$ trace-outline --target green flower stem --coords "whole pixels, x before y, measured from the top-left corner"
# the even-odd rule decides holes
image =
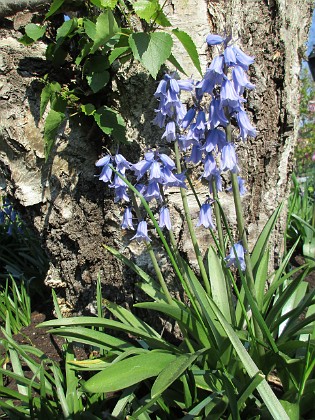
[[[161,240],[175,272],[179,279],[182,284],[184,284],[184,279],[180,269],[176,261],[172,251],[169,246],[167,241],[152,212],[147,202],[143,196],[128,180],[128,179],[123,176],[114,168],[110,164],[110,166],[113,171],[118,177],[124,181],[129,188],[134,194],[136,196],[140,199],[141,203],[146,211],[152,222]]]
[[[158,263],[153,249],[151,243],[147,243],[146,246],[159,282],[166,297],[167,301],[170,305],[175,305],[169,292],[165,281],[163,275],[161,271]],[[177,322],[182,332],[188,349],[192,353],[196,352],[190,341],[187,335],[187,330],[184,324]],[[141,221],[142,217],[140,211],[135,195],[133,191],[131,191],[131,195],[133,204],[138,220]],[[175,253],[177,250],[175,239],[171,231],[172,238],[171,242]]]
[[[242,242],[245,252],[244,258],[246,265],[246,274],[247,286],[249,290],[251,296],[253,300],[253,304],[257,307],[257,302],[255,285],[252,268],[249,251],[246,233],[245,228],[245,224],[243,214],[240,193],[238,183],[237,174],[231,172],[232,190],[233,191],[234,203],[236,214],[239,238]],[[255,316],[253,316],[253,320],[254,328],[256,335],[258,341],[263,342],[263,334],[258,322]],[[261,357],[265,354],[265,350],[263,346],[259,344],[258,349],[259,356]],[[229,142],[231,139],[228,138]]]
[[[199,208],[201,208],[201,204],[198,196],[195,189],[193,184],[188,174],[187,173],[186,177],[189,185],[193,193]],[[223,260],[225,256],[225,251],[223,254],[223,249],[221,249],[217,239],[212,229],[210,228],[209,227],[209,231],[217,249],[218,249]],[[221,213],[221,209],[218,201],[216,201],[218,207]],[[185,168],[186,170],[186,166],[185,164]]]
[[[185,216],[190,234],[198,264],[200,269],[200,273],[202,277],[206,290],[209,296],[211,296],[211,291],[210,284],[205,268],[198,244],[191,218],[189,208],[186,192],[184,188],[180,188],[181,195]],[[175,148],[175,152],[177,169],[178,174],[182,172],[181,167],[180,158],[180,154],[177,140],[174,144]]]
[[[244,257],[246,265],[246,285],[249,290],[253,305],[257,308],[257,302],[255,285],[252,268],[250,257],[249,250],[245,228],[245,222],[244,220],[240,194],[238,183],[237,174],[230,172],[231,176],[232,188],[238,228],[239,238],[242,242],[244,249],[245,253]],[[263,334],[258,322],[255,316],[253,316],[253,320],[254,328],[258,342],[263,342]],[[232,142],[232,127],[230,121],[225,130],[226,132],[226,137],[228,142]],[[265,350],[263,346],[259,344],[258,349],[258,356],[261,357],[265,354]],[[229,119],[228,111],[229,110],[225,109],[225,113]]]
[[[216,185],[214,180],[212,180],[212,187],[214,203],[214,211],[216,222],[220,247],[222,251],[222,252],[225,256],[225,246],[224,242],[223,229],[222,227],[220,209],[218,203],[218,195]]]
[[[194,195],[196,201],[199,207],[200,209],[201,207],[201,203],[198,196],[191,179],[188,173],[188,170],[186,165],[184,165],[186,173],[186,178],[188,182],[190,188]]]
[[[239,235],[239,238],[242,242],[245,252],[246,271],[246,275],[248,282],[248,286],[251,293],[256,301],[256,293],[254,280],[251,262],[250,257],[249,250],[245,228],[245,224],[242,210],[241,199],[238,184],[237,174],[231,172],[231,177],[234,202],[236,213],[237,223]]]
[[[245,226],[241,201],[238,183],[237,174],[231,172],[231,178],[233,195],[237,221],[238,230],[239,234],[239,238],[242,242],[245,251],[246,273],[248,284],[249,289],[256,302],[256,294],[254,281],[252,268],[250,258],[247,239],[246,235]],[[232,137],[231,124],[230,121],[226,128],[226,137],[228,142],[232,142]],[[227,109],[224,113],[228,114]]]
[[[175,304],[174,303],[168,289],[159,265],[158,263],[153,249],[151,243],[146,243],[146,247],[149,255],[150,257],[155,271],[159,282],[161,286],[166,298],[168,303],[171,305]],[[141,215],[140,210],[133,191],[131,191],[131,195],[134,208],[139,222],[143,219]]]
[[[173,252],[177,263],[180,269],[183,274],[183,282],[181,282],[181,284],[191,303],[195,310],[200,322],[203,323],[203,319],[198,315],[203,312],[196,298],[188,280],[187,279],[187,275],[178,249],[176,240],[174,234],[172,230],[170,230],[169,233],[170,242],[172,247]],[[161,195],[163,199],[163,203],[166,204],[166,201],[163,189],[161,186],[160,189]]]

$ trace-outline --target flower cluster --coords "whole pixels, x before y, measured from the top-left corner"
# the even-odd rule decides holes
[[[210,46],[223,44],[223,52],[215,57],[207,69],[203,79],[195,84],[195,97],[194,106],[188,110],[180,123],[181,128],[186,130],[185,134],[179,136],[178,140],[182,150],[191,152],[186,161],[194,163],[203,163],[204,169],[202,177],[209,182],[210,192],[213,180],[218,191],[222,190],[220,174],[225,171],[231,171],[238,174],[239,170],[235,144],[235,140],[246,140],[248,136],[255,137],[257,133],[255,129],[251,124],[243,105],[246,101],[243,95],[246,89],[252,90],[255,86],[249,81],[246,71],[255,60],[244,53],[235,45],[228,46],[229,38],[223,38],[218,35],[208,35],[207,42]],[[227,125],[238,126],[238,135],[236,139],[227,138],[226,131]],[[245,193],[244,182],[239,176],[239,183],[241,194]],[[206,94],[210,100],[210,105],[204,99]]]
[[[12,235],[15,228],[19,231],[17,232],[22,232],[22,227],[21,223],[18,219],[18,216],[16,212],[8,199],[6,198],[3,203],[0,209],[0,225],[5,227],[6,231],[7,234],[11,236]]]
[[[134,186],[139,190],[148,203],[153,200],[162,205],[160,209],[159,225],[161,228],[166,227],[169,231],[171,227],[170,213],[164,198],[164,193],[167,188],[172,187],[186,188],[184,173],[178,174],[174,172],[175,163],[167,154],[150,151],[144,154],[144,159],[134,164],[127,161],[121,154],[116,154],[114,158],[109,154],[103,157],[96,162],[96,166],[103,167],[99,179],[106,183],[109,183],[109,187],[114,189],[115,193],[115,202],[122,202],[129,203],[128,187],[122,178],[127,176],[127,171],[132,172],[138,183]],[[121,227],[124,229],[129,229],[134,230],[132,212],[132,207],[127,207],[124,212]],[[147,226],[144,220],[139,223],[137,230],[137,234],[131,239],[150,241],[147,232]]]
[[[154,94],[158,101],[158,106],[153,123],[164,130],[161,139],[169,143],[176,141],[181,151],[185,153],[187,162],[203,165],[202,179],[208,182],[210,194],[215,186],[217,191],[222,191],[221,173],[228,170],[237,175],[238,184],[241,195],[246,192],[244,181],[240,176],[236,148],[236,141],[244,141],[249,137],[256,137],[256,132],[244,108],[246,101],[244,94],[246,90],[251,90],[256,88],[250,81],[246,73],[254,60],[234,44],[229,45],[232,38],[210,34],[207,38],[208,46],[222,46],[222,52],[215,57],[207,69],[202,80],[197,82],[190,79],[185,81],[179,80],[177,73],[165,74]],[[170,157],[156,150],[145,153],[144,159],[134,164],[130,163],[120,153],[115,156],[106,155],[95,164],[103,168],[98,179],[108,183],[115,192],[115,201],[129,203],[128,187],[122,178],[127,176],[127,171],[131,171],[137,182],[136,187],[148,202],[155,200],[160,206],[159,226],[171,229],[170,213],[164,198],[164,189],[170,187],[186,188],[184,173],[175,173],[175,164]],[[197,225],[212,229],[215,227],[212,220],[211,201],[209,198],[202,204]],[[139,220],[137,231],[132,239],[150,241],[145,220]],[[134,229],[133,222],[132,209],[129,205],[124,211],[122,229]],[[194,105],[187,111],[180,98],[181,91],[191,92]],[[231,250],[229,261],[235,261],[233,250]],[[237,252],[242,245],[238,243],[235,247]]]

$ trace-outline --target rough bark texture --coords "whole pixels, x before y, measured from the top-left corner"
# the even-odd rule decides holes
[[[51,268],[45,283],[57,288],[59,296],[64,299],[65,309],[77,311],[84,309],[94,297],[96,274],[100,273],[105,286],[104,293],[119,302],[132,301],[136,294],[132,277],[111,255],[103,250],[102,244],[112,245],[128,255],[135,251],[137,262],[149,267],[143,248],[135,244],[128,245],[130,236],[119,229],[121,208],[113,205],[111,191],[98,181],[94,164],[102,151],[101,142],[90,127],[90,120],[74,119],[61,131],[56,149],[49,162],[45,163],[43,154],[42,123],[39,119],[39,89],[38,78],[47,72],[43,63],[44,44],[26,48],[18,43],[19,27],[25,25],[33,17],[28,12],[6,20],[0,34],[0,182],[2,190],[14,197],[22,213],[38,232],[51,260]],[[302,55],[310,22],[312,3],[304,0],[287,3],[287,1],[237,0],[228,1],[174,0],[167,5],[168,18],[177,26],[191,34],[200,52],[203,67],[209,58],[204,41],[208,32],[219,33],[232,32],[233,38],[248,54],[257,56],[250,76],[258,88],[248,96],[248,109],[259,132],[257,138],[240,147],[242,174],[248,181],[248,194],[243,198],[249,223],[249,238],[251,244],[278,204],[287,197],[292,151],[294,147],[298,126],[298,78]],[[151,123],[155,105],[152,99],[155,83],[146,73],[135,67],[118,74],[113,86],[115,100],[127,122],[129,138],[138,139],[142,145],[153,145],[159,134]],[[176,221],[176,234],[184,252],[192,254],[177,205],[179,198],[178,194],[170,192],[174,206],[172,213]],[[232,222],[234,218],[230,197],[223,194],[221,199]],[[131,161],[135,161],[141,147],[135,142],[126,152]],[[285,222],[282,218],[274,242],[274,251],[279,254],[281,231]],[[198,209],[191,198],[192,217],[197,217]],[[205,247],[209,241],[209,235],[199,231]],[[187,69],[189,61],[182,51],[181,61]],[[160,266],[167,267],[167,261],[161,255]],[[200,187],[200,194],[206,194],[206,188]]]

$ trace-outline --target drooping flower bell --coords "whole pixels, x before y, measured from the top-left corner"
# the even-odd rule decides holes
[[[245,256],[245,252],[243,246],[241,242],[238,242],[231,247],[230,250],[229,254],[225,259],[227,263],[227,267],[229,267],[233,265],[237,266],[237,263],[239,263],[241,270],[244,271],[246,270]]]
[[[233,143],[228,143],[223,147],[221,155],[221,169],[222,171],[229,170],[234,173],[238,172],[239,169],[237,163],[237,158],[234,145]]]
[[[161,228],[165,227],[169,230],[171,230],[172,227],[171,222],[169,209],[165,206],[164,206],[160,209],[159,216],[159,227],[161,227]]]
[[[136,233],[131,239],[132,240],[136,239],[139,242],[143,241],[146,242],[150,242],[151,240],[148,235],[147,226],[147,222],[145,221],[140,221],[140,222],[138,225]]]
[[[122,223],[121,225],[122,229],[129,229],[134,230],[134,228],[132,220],[132,212],[130,207],[127,207],[124,212]]]
[[[201,206],[200,211],[199,218],[198,222],[196,226],[198,227],[202,225],[206,228],[215,229],[214,222],[213,224],[212,217],[212,212],[210,203],[206,202]]]

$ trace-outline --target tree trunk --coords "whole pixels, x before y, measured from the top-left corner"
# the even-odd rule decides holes
[[[6,20],[5,27],[1,27],[0,84],[0,182],[2,190],[14,198],[21,212],[35,228],[51,260],[51,269],[46,278],[46,283],[58,289],[59,297],[64,299],[65,310],[81,311],[92,301],[95,290],[95,281],[99,272],[104,283],[106,295],[119,302],[133,301],[135,294],[134,284],[129,272],[103,249],[103,244],[111,245],[128,254],[133,250],[139,263],[148,265],[141,249],[135,244],[129,245],[130,235],[120,231],[121,210],[113,204],[111,191],[96,178],[95,162],[103,151],[89,120],[78,117],[70,120],[60,133],[56,149],[47,164],[44,159],[42,133],[43,127],[39,117],[39,80],[47,71],[43,62],[44,44],[24,48],[17,40],[21,34],[12,27],[19,28],[16,18]],[[251,81],[256,84],[256,90],[249,94],[247,108],[258,131],[258,137],[241,146],[241,174],[247,181],[247,194],[243,200],[247,215],[249,240],[251,245],[277,206],[287,198],[292,164],[292,154],[297,136],[299,100],[299,72],[312,10],[311,2],[298,0],[287,5],[285,0],[241,0],[221,1],[173,0],[166,5],[168,17],[174,25],[190,33],[196,44],[204,67],[211,57],[204,41],[208,33],[232,33],[234,39],[245,52],[256,57],[250,71]],[[156,83],[138,67],[117,76],[114,88],[118,105],[127,121],[128,136],[151,146],[160,133],[152,134],[151,122],[156,105],[152,98]],[[183,250],[190,254],[186,233],[177,210],[178,194],[173,194],[174,214],[177,214],[177,234]],[[275,255],[281,253],[281,236],[285,222],[284,212],[273,241]],[[222,194],[221,199],[232,223],[234,215],[229,194]],[[185,52],[181,51],[181,61],[186,69],[188,62]],[[133,146],[128,152],[135,157],[140,148]],[[191,199],[192,214],[196,218],[198,210]],[[201,231],[200,235],[206,247],[209,237]],[[22,26],[33,16],[27,16]],[[202,188],[199,193],[207,193]]]

